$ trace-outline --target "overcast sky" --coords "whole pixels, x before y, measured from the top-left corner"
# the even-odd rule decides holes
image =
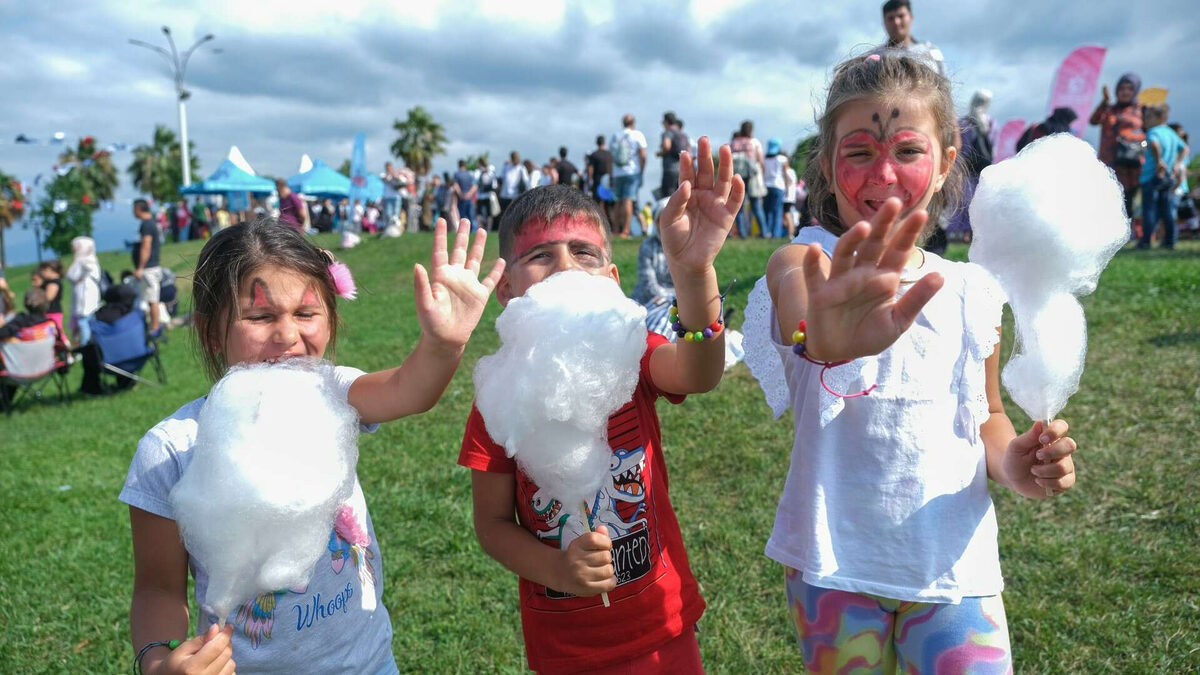
[[[742,119],[753,119],[759,138],[781,137],[788,147],[813,130],[814,110],[833,64],[884,39],[879,2],[724,1],[662,2],[547,1],[418,2],[207,0],[186,11],[179,2],[0,2],[0,169],[26,179],[50,169],[57,147],[12,145],[17,133],[43,138],[62,130],[69,138],[91,133],[101,142],[147,143],[157,122],[178,130],[173,86],[161,57],[127,42],[131,37],[166,46],[160,27],[169,24],[183,48],[210,31],[220,54],[204,48],[195,53],[187,70],[189,131],[206,176],[236,143],[259,174],[291,175],[305,152],[335,166],[350,155],[351,137],[360,130],[368,134],[367,158],[372,169],[380,168],[395,137],[390,124],[412,106],[422,104],[443,124],[450,142],[435,168],[448,169],[457,157],[490,150],[494,159],[514,149],[542,163],[564,143],[577,163],[598,133],[612,133],[626,111],[636,114],[640,127],[656,139],[663,110],[675,110],[694,139],[703,132],[723,141]],[[1139,72],[1146,86],[1168,86],[1176,120],[1196,129],[1200,87],[1194,68],[1200,20],[1194,0],[1150,1],[1137,5],[1111,0],[914,0],[914,36],[935,42],[945,54],[961,112],[974,89],[985,86],[996,93],[992,111],[996,119],[1044,119],[1054,69],[1073,48],[1090,42],[1108,47],[1102,81],[1111,85],[1124,70]],[[116,157],[123,171],[130,155]],[[134,196],[126,183],[120,196]]]

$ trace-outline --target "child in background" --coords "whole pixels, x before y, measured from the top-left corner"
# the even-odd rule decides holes
[[[716,386],[724,370],[724,331],[712,340],[672,342],[648,331],[639,382],[631,402],[609,418],[608,440],[612,449],[613,482],[596,495],[595,522],[602,523],[594,532],[578,534],[561,520],[543,515],[558,503],[544,494],[489,435],[479,412],[473,409],[467,423],[458,463],[472,469],[475,531],[484,551],[520,577],[520,603],[528,666],[539,673],[577,672],[698,673],[703,671],[694,628],[705,607],[690,568],[670,499],[655,402],[660,396],[679,404],[686,394],[706,392]],[[581,192],[564,185],[535,188],[517,198],[504,213],[500,229],[500,250],[508,265],[497,289],[497,298],[504,305],[560,270],[580,270],[620,282],[612,260],[607,222],[597,203]],[[681,185],[661,214],[659,234],[674,278],[680,324],[690,328],[711,325],[722,317],[714,262],[743,200],[744,186],[733,174],[729,148],[722,147],[718,172],[706,161],[694,177],[688,153],[681,160]],[[600,499],[619,484],[629,510],[618,514],[615,499]],[[708,139],[699,140],[700,157],[711,156]],[[612,607],[604,607],[598,594],[608,592]]]
[[[382,569],[379,548],[358,480],[330,538],[336,563],[353,562],[357,573],[338,576],[343,566],[319,561],[304,591],[284,590],[248,599],[224,630],[217,631],[216,617],[206,612],[196,619],[195,637],[189,639],[187,576],[191,568],[197,603],[202,603],[209,578],[184,548],[168,496],[192,459],[198,420],[205,398],[188,403],[148,432],[139,444],[119,499],[130,505],[135,571],[130,621],[133,645],[144,673],[223,673],[240,672],[313,672],[337,670],[370,673],[395,673],[389,616],[382,603]],[[330,257],[293,229],[270,217],[217,232],[202,249],[193,279],[195,325],[203,363],[214,382],[234,364],[271,362],[296,356],[321,357],[334,348],[338,324],[336,296],[353,297],[347,270],[332,267]],[[344,365],[336,368],[337,381],[349,403],[357,410],[363,430],[371,432],[381,423],[429,410],[443,394],[504,266],[500,261],[482,282],[478,277],[486,236],[481,233],[468,253],[468,222],[461,221],[453,249],[447,255],[445,222],[440,221],[435,236],[431,269],[415,266],[417,318],[423,330],[419,342],[401,367],[367,374]],[[296,616],[300,608],[343,597],[353,599],[317,622],[302,623]],[[183,641],[173,650],[164,645],[169,640]],[[375,603],[358,602],[372,593]]]
[[[91,335],[89,319],[99,309],[101,297],[101,269],[95,250],[95,241],[89,237],[76,237],[71,241],[74,254],[72,264],[67,272],[67,278],[73,284],[71,325],[72,329],[72,336],[80,347],[90,342]]]
[[[647,236],[652,233],[654,226],[654,217],[653,206],[651,202],[646,202],[638,213],[639,220],[643,236]]]
[[[1034,500],[1069,489],[1076,481],[1071,456],[1076,447],[1063,421],[1037,422],[1019,436],[1004,411],[999,388],[999,329],[1003,296],[995,282],[974,264],[950,262],[913,246],[959,189],[954,108],[948,81],[925,64],[905,56],[891,54],[847,61],[836,68],[808,172],[811,205],[820,227],[805,228],[773,256],[747,310],[747,357],[778,415],[790,403],[794,409],[795,438],[789,471],[766,554],[785,566],[787,597],[806,668],[836,673],[852,666],[880,672],[1011,671],[1011,653],[1003,605],[995,513],[988,491],[988,478]]]
[[[58,327],[60,335],[67,336],[63,330],[62,287],[63,268],[61,262],[57,259],[44,262],[39,265],[33,278],[34,285],[40,288],[45,292],[48,305],[46,316],[54,321]]]

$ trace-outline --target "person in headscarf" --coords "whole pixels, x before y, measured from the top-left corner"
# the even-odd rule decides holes
[[[991,136],[995,122],[987,112],[993,97],[991,90],[980,89],[972,96],[969,113],[959,120],[961,139],[961,157],[964,163],[965,170],[964,193],[960,208],[953,214],[946,232],[969,241],[970,233],[970,225],[968,205],[979,180],[980,172],[993,162],[993,145]]]
[[[1118,80],[1116,87],[1116,101],[1112,103],[1107,85],[1102,88],[1102,100],[1089,119],[1089,124],[1102,127],[1098,154],[1101,161],[1112,168],[1124,189],[1126,211],[1132,216],[1132,201],[1137,193],[1144,154],[1143,147],[1145,137],[1141,105],[1136,100],[1142,84],[1140,77],[1133,72],[1123,74]]]
[[[1074,110],[1068,107],[1059,107],[1054,109],[1049,117],[1042,122],[1030,126],[1017,142],[1016,148],[1018,152],[1030,143],[1043,137],[1058,133],[1071,133],[1070,125],[1078,118]]]
[[[73,298],[71,320],[73,337],[78,345],[88,344],[91,336],[89,318],[99,309],[101,298],[101,268],[95,250],[95,242],[91,237],[82,236],[73,238],[71,243],[74,254],[72,265],[67,270],[66,277],[73,285]]]

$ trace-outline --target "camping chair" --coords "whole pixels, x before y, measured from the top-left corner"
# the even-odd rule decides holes
[[[100,351],[101,365],[104,372],[152,385],[157,384],[136,374],[148,361],[152,361],[159,384],[166,384],[166,376],[159,357],[156,343],[148,338],[144,316],[141,311],[135,309],[111,324],[91,318],[92,339]],[[110,390],[114,387],[105,386]]]
[[[41,399],[46,385],[52,385],[57,388],[60,401],[68,402],[67,372],[71,363],[61,341],[56,324],[52,320],[27,328],[22,331],[23,339],[11,341],[0,342],[0,405],[7,416],[11,416],[13,409],[20,400],[31,396]],[[16,387],[10,399],[9,393],[10,387]]]

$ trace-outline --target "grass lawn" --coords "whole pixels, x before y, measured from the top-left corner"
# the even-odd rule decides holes
[[[1200,657],[1200,242],[1183,242],[1176,252],[1123,251],[1111,264],[1094,295],[1085,300],[1091,340],[1083,386],[1063,414],[1079,444],[1077,488],[1056,500],[1035,503],[995,489],[1010,627],[1018,672],[1197,672]],[[39,402],[0,422],[0,487],[7,513],[0,523],[0,622],[0,672],[121,672],[129,669],[128,607],[132,578],[127,508],[116,499],[139,437],[155,423],[208,389],[186,330],[175,330],[162,354],[170,383],[103,398],[74,398],[69,406]],[[500,308],[493,302],[442,402],[429,414],[392,423],[362,440],[359,472],[381,542],[386,572],[385,602],[393,616],[395,657],[404,672],[521,672],[524,664],[517,599],[517,579],[481,552],[472,531],[469,471],[456,466],[459,441],[472,398],[472,365],[498,346],[492,323]],[[739,364],[713,393],[659,408],[676,505],[694,570],[708,604],[700,644],[711,672],[799,672],[801,667],[784,601],[781,567],[762,555],[791,453],[791,416],[774,422],[752,376]],[[368,370],[397,365],[419,336],[412,303],[412,263],[427,259],[431,236],[409,235],[397,240],[369,241],[342,256],[358,277],[360,300],[342,305],[344,323],[336,361]],[[732,241],[717,260],[722,285],[736,275],[731,303],[740,309],[772,250],[770,243]],[[181,298],[200,246],[196,242],[164,246],[162,259],[180,274]],[[614,248],[628,290],[636,278],[636,242],[619,241]],[[19,298],[28,283],[28,267],[6,270]],[[128,265],[126,253],[100,256],[113,273]],[[1008,408],[1019,429],[1029,424],[1016,407]],[[950,256],[965,258],[961,245]]]

